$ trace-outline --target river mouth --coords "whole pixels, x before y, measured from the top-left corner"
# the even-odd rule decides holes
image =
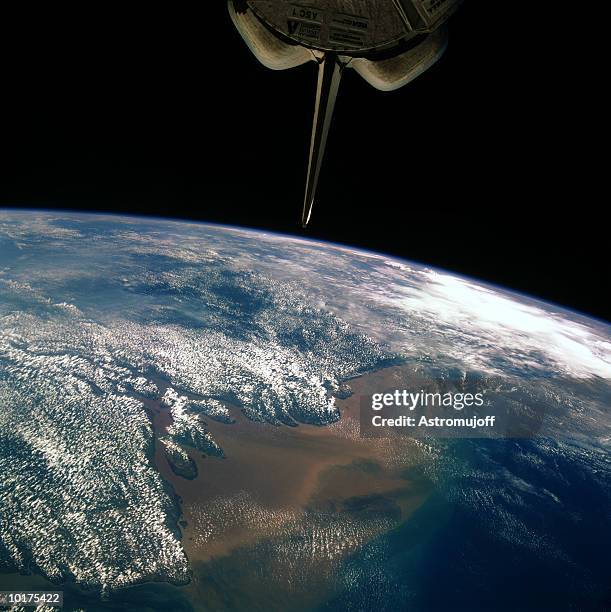
[[[178,476],[171,468],[159,439],[172,421],[167,409],[158,399],[146,401],[156,433],[155,464],[180,499],[182,542],[193,570],[192,582],[185,587],[195,608],[204,610],[249,609],[266,609],[312,609],[336,592],[336,581],[343,561],[352,553],[403,522],[425,502],[432,489],[431,484],[422,479],[406,478],[405,474],[428,459],[421,446],[413,439],[366,439],[359,436],[359,398],[368,391],[405,379],[406,371],[399,365],[351,379],[352,396],[337,401],[341,416],[339,422],[326,426],[301,425],[297,427],[277,426],[248,420],[236,406],[227,405],[235,422],[230,425],[202,417],[214,439],[224,451],[224,458],[211,457],[191,448],[184,447],[197,467],[197,478],[188,479]],[[272,591],[277,599],[276,605],[269,598]]]
[[[224,458],[208,456],[193,448],[183,447],[197,467],[198,476],[190,480],[177,475],[170,467],[161,439],[172,422],[171,410],[160,400],[170,383],[158,378],[159,398],[142,398],[155,430],[154,463],[172,492],[177,496],[180,515],[174,518],[192,571],[190,583],[182,586],[162,582],[146,582],[112,592],[101,599],[99,592],[74,583],[53,584],[40,575],[0,574],[0,582],[6,589],[27,587],[42,590],[64,590],[65,609],[110,610],[203,610],[235,611],[314,610],[331,601],[345,588],[345,565],[352,555],[371,545],[375,554],[376,539],[404,524],[429,498],[434,486],[416,469],[431,460],[423,446],[414,439],[403,437],[388,439],[361,438],[359,434],[360,398],[373,390],[407,385],[408,368],[393,366],[349,380],[353,395],[337,401],[341,416],[338,422],[325,426],[276,426],[248,420],[237,407],[228,405],[235,422],[230,425],[202,417],[216,442],[223,448]]]

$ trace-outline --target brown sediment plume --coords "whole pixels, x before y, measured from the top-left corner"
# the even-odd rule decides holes
[[[361,397],[392,388],[417,386],[420,380],[412,367],[396,365],[349,380],[352,396],[337,401],[341,416],[337,422],[327,426],[300,425],[296,427],[276,426],[247,419],[238,407],[225,403],[236,422],[228,425],[201,416],[213,437],[224,451],[224,458],[208,456],[192,448],[182,446],[197,466],[198,477],[190,481],[173,473],[160,440],[172,422],[170,411],[159,399],[143,399],[155,431],[155,463],[164,479],[180,499],[182,542],[193,570],[191,583],[182,588],[195,609],[216,610],[267,609],[313,609],[337,592],[342,564],[347,557],[404,522],[426,501],[433,487],[424,477],[408,476],[419,472],[411,469],[431,460],[426,445],[406,436],[389,439],[362,438],[358,428]],[[162,397],[169,382],[155,379]]]
[[[427,487],[420,483],[411,483],[404,478],[404,469],[426,460],[421,447],[413,440],[362,439],[359,435],[359,404],[361,396],[372,389],[385,388],[406,376],[406,368],[394,366],[350,380],[353,396],[337,402],[342,416],[338,422],[329,426],[278,427],[248,420],[236,406],[229,406],[236,423],[226,424],[205,419],[209,430],[225,453],[225,458],[207,457],[195,449],[185,448],[197,465],[199,476],[190,482],[172,473],[160,443],[156,445],[155,459],[158,469],[182,500],[183,544],[191,561],[206,561],[300,528],[305,516],[315,512],[342,515],[342,520],[350,521],[351,500],[383,495],[399,509],[395,520],[404,520],[426,497]],[[149,400],[146,404],[159,437],[171,422],[168,411],[160,402]]]

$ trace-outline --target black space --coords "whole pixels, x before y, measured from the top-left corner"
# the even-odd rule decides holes
[[[311,227],[303,233],[299,225],[315,86],[314,64],[283,73],[269,71],[256,62],[229,21],[224,0],[188,9],[166,5],[145,9],[46,9],[5,45],[2,83],[3,128],[0,205],[12,206],[86,209],[176,216],[283,231],[370,248],[478,277],[608,319],[607,289],[607,226],[598,209],[603,199],[588,189],[592,171],[583,134],[589,106],[574,79],[558,79],[556,65],[577,72],[568,64],[573,50],[532,43],[542,37],[495,3],[467,1],[452,20],[450,47],[443,61],[408,87],[387,95],[374,90],[349,70],[344,78]]]

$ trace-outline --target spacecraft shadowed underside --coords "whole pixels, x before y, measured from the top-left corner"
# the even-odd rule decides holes
[[[446,22],[461,0],[294,0],[228,0],[229,12],[236,27],[255,56],[267,67],[276,70],[289,69],[314,60],[318,65],[318,83],[302,222],[304,228],[310,219],[330,125],[343,69],[351,67],[374,87],[383,91],[390,91],[404,86],[432,66],[443,55],[447,42]]]

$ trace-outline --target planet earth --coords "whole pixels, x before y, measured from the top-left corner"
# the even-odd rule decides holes
[[[611,328],[607,323],[508,290],[416,263],[342,246],[259,231],[159,219],[55,212],[0,210],[0,591],[63,591],[66,610],[379,610],[597,610],[611,608]],[[485,410],[500,406],[528,428],[515,435],[370,435],[362,430],[372,393],[431,388],[484,394]]]

